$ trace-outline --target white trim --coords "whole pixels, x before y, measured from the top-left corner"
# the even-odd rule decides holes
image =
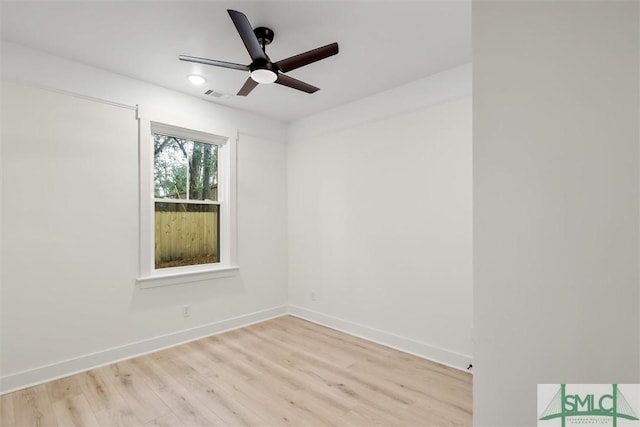
[[[167,274],[154,276],[138,277],[135,282],[139,284],[141,289],[145,289],[173,285],[231,277],[237,275],[239,271],[239,266],[207,267],[198,269],[198,266],[173,267]]]
[[[226,144],[230,137],[200,131],[196,130],[154,121],[151,121],[151,134],[160,134],[202,143],[206,143],[214,145],[222,145]]]
[[[207,199],[202,200],[196,199],[184,199],[162,198],[153,198],[154,203],[163,203],[186,204],[210,205],[221,205],[220,201],[215,201]]]
[[[216,279],[233,276],[238,273],[237,246],[237,135],[238,131],[229,129],[218,131],[208,128],[206,124],[191,122],[187,119],[157,110],[151,110],[138,107],[139,131],[139,272],[136,281],[142,289]],[[183,203],[214,204],[219,206],[220,234],[220,259],[218,263],[160,269],[155,269],[154,256],[154,213],[153,204],[158,200],[153,197],[154,193],[152,174],[153,160],[152,139],[154,132],[184,138],[195,141],[213,144],[218,147],[218,201],[193,201],[181,200],[176,202]],[[174,202],[170,200],[159,200],[163,202]],[[166,122],[179,124],[166,124]]]
[[[151,145],[151,141],[148,135],[151,128],[151,121],[141,115],[141,109],[138,110],[139,130],[138,146],[139,150],[139,194],[138,194],[139,206],[139,278],[150,276],[151,267],[153,260],[153,229],[152,225],[154,220],[153,213],[153,199],[149,196],[154,194],[152,175],[153,161]]]
[[[290,304],[288,307],[288,313],[299,318],[324,326],[398,350],[407,353],[466,372],[467,372],[467,366],[472,363],[472,357],[468,355],[463,354],[426,343],[356,323],[318,312],[302,307]]]
[[[175,346],[217,334],[244,327],[288,314],[287,313],[287,306],[283,305],[215,322],[189,329],[175,332],[115,347],[23,371],[10,374],[0,378],[0,394],[4,394],[96,368]]]
[[[79,99],[86,100],[103,104],[117,107],[134,111],[138,111],[138,105],[133,105],[125,104],[105,99],[83,94],[81,93],[71,92],[53,87],[48,87],[36,85],[32,85],[32,87],[45,91],[51,92],[68,96],[74,97]]]

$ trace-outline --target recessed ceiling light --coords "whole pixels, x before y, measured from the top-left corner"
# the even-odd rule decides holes
[[[194,74],[191,74],[187,76],[187,78],[192,84],[197,85],[201,85],[205,83],[207,81],[203,76]]]

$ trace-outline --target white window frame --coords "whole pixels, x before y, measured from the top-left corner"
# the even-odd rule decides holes
[[[236,275],[239,269],[237,258],[236,194],[237,190],[236,169],[236,153],[237,133],[233,136],[228,132],[208,132],[139,117],[139,202],[140,220],[139,275],[136,281],[143,288],[149,288],[216,279]],[[218,146],[218,196],[216,202],[197,201],[198,204],[219,204],[219,262],[215,263],[155,269],[155,202],[162,199],[155,199],[154,190],[154,137],[155,133],[178,137],[189,140],[212,144]]]

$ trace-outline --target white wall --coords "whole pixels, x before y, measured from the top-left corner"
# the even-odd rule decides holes
[[[474,213],[474,423],[479,426],[536,425],[536,385],[540,383],[640,383],[638,256],[638,203],[639,22],[637,2],[477,2],[473,9]]]
[[[471,100],[468,96],[431,105],[422,105],[416,110],[397,113],[397,104],[384,104],[395,99],[395,90],[322,114],[322,120],[313,117],[293,125],[289,146],[289,298],[294,313],[464,369],[471,358],[472,285],[471,248]],[[429,87],[435,81],[448,81],[462,93],[470,81],[470,68],[466,67],[414,83],[415,92]],[[323,123],[331,130],[339,121],[342,130],[322,132]],[[433,102],[429,89],[423,92],[425,102]]]
[[[286,312],[287,294],[286,152],[285,127],[280,123],[234,110],[13,45],[3,45],[2,122],[3,211],[2,226],[2,359],[0,367],[1,389],[7,390],[71,372]],[[67,94],[39,89],[35,85],[127,104],[141,104],[183,115],[215,128],[216,124],[239,129],[238,156],[238,259],[241,268],[238,277],[142,290],[134,284],[138,271],[138,209],[137,124],[134,111]],[[183,320],[180,307],[188,302],[192,307],[192,317]],[[9,80],[29,82],[29,87]],[[113,115],[115,122],[105,119]]]

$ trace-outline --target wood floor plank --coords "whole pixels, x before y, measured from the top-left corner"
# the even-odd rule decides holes
[[[308,321],[297,318],[286,319],[284,318],[274,319],[288,334],[303,335],[307,335],[324,346],[329,346],[336,350],[345,352],[349,358],[353,359],[353,355],[359,358],[374,357],[384,357],[388,356],[396,351],[388,347],[334,330],[329,328],[323,327]]]
[[[306,424],[335,426],[339,424],[341,417],[348,412],[339,409],[321,400],[317,399],[314,395],[303,390],[293,388],[290,384],[283,380],[280,376],[267,374],[263,377],[254,379],[249,382],[251,386],[259,389],[266,394],[273,396],[272,401],[275,397],[280,398],[282,402],[287,403],[298,410],[305,420]]]
[[[441,406],[446,408],[449,413],[471,414],[472,406],[471,387],[453,387],[454,382],[445,375],[438,375],[431,372],[426,374],[404,371],[389,363],[383,364],[377,364],[370,360],[366,360],[351,366],[351,371],[359,375],[378,378],[391,389],[400,390],[414,401],[434,402]]]
[[[155,419],[144,425],[146,427],[187,427],[172,413],[163,416]]]
[[[336,388],[345,394],[355,397],[360,400],[368,400],[375,396],[378,396],[389,402],[393,402],[406,408],[411,402],[397,392],[378,385],[376,380],[368,377],[362,377],[352,374],[348,368],[338,368],[322,360],[304,353],[296,353],[291,355],[291,358],[298,361],[298,363],[310,365],[315,372],[332,386]]]
[[[101,410],[94,413],[99,426],[104,427],[140,427],[140,421],[136,418],[131,409],[127,408],[111,408]]]
[[[40,385],[32,387],[13,393],[13,405],[15,421],[16,426],[24,427],[31,426],[45,427],[46,426],[59,426],[56,418],[45,386]]]
[[[176,379],[172,378],[151,355],[143,356],[147,365],[154,371],[156,375],[164,378],[166,386],[153,390],[171,410],[174,415],[184,424],[188,426],[201,426],[205,427],[222,426],[226,424],[206,406],[193,396],[191,392],[179,383]]]
[[[255,336],[244,330],[233,331],[238,334],[246,334],[249,339],[244,342],[253,354],[254,359],[264,373],[262,378],[267,378],[273,381],[282,381],[293,395],[304,395],[311,399],[314,405],[324,406],[332,412],[347,413],[357,402],[345,398],[345,396],[328,386],[314,375],[310,375],[304,370],[299,369],[290,359],[290,352],[273,343],[266,345]],[[233,345],[234,350],[240,353],[245,352],[243,348]]]
[[[15,420],[13,406],[13,396],[10,394],[0,395],[0,425],[8,427],[12,427],[15,426]]]
[[[265,424],[265,420],[261,419],[248,408],[244,406],[240,403],[228,398],[228,394],[217,379],[208,377],[200,373],[189,364],[189,358],[172,358],[154,359],[167,374],[179,382],[197,398],[228,425],[248,426]],[[231,380],[227,377],[227,383]]]
[[[305,388],[304,393],[316,393],[319,398],[328,400],[339,410],[344,411],[358,405],[357,394],[346,387],[342,383],[331,381],[314,369],[315,362],[309,364],[307,359],[302,362],[296,357],[296,353],[299,349],[294,345],[274,339],[262,330],[257,334],[248,329],[247,333],[252,335],[258,340],[251,343],[251,349],[263,349],[264,354],[271,364],[270,370],[276,371],[294,385],[302,383],[299,389]],[[303,353],[308,357],[312,358],[317,356],[308,353]],[[329,363],[324,359],[317,359],[321,363]]]
[[[77,395],[64,398],[53,403],[53,409],[60,426],[71,427],[98,427],[99,424],[84,394],[79,394]]]
[[[256,367],[252,365],[250,361],[233,352],[229,347],[226,334],[224,338],[220,336],[213,336],[201,341],[206,346],[208,354],[216,355],[219,358],[226,361],[224,364],[241,373],[248,379],[250,379],[260,375],[261,373]]]
[[[207,377],[216,377],[223,381],[227,380],[232,381],[243,380],[247,380],[253,377],[253,374],[247,372],[243,369],[230,363],[226,358],[219,355],[215,352],[209,350],[211,345],[204,340],[201,340],[167,350],[168,357],[175,358],[188,359],[191,366],[201,374]]]
[[[413,404],[408,412],[399,414],[402,420],[407,421],[407,424],[415,424],[416,420],[428,421],[432,425],[467,426],[472,425],[472,416],[471,412],[461,410],[448,404],[443,404],[442,400],[431,400],[418,401]]]
[[[248,404],[256,413],[260,417],[266,420],[268,425],[296,426],[305,425],[321,425],[317,419],[312,423],[309,422],[309,415],[302,409],[284,399],[279,395],[274,395],[271,389],[265,390],[261,383],[257,382],[256,378],[247,381],[234,384],[231,388],[232,396],[239,400],[248,402]]]
[[[359,426],[363,427],[376,426],[381,426],[388,427],[386,426],[404,425],[399,422],[397,418],[392,415],[383,413],[377,410],[368,408],[362,405],[359,405],[354,408],[348,413],[343,416],[340,425],[345,426]],[[423,423],[419,423],[418,426],[426,426],[427,424]]]
[[[398,351],[393,351],[388,357],[390,363],[392,363],[395,368],[416,373],[423,373],[435,375],[444,376],[456,381],[460,384],[469,384],[472,374],[434,362],[432,362],[411,354]]]
[[[114,387],[127,403],[139,421],[143,424],[164,415],[168,414],[170,411],[168,407],[152,390],[142,378],[132,369],[127,361],[123,361],[96,370],[102,373],[105,378],[112,383]]]
[[[82,394],[82,389],[77,376],[71,376],[63,378],[45,384],[50,399],[52,403]]]
[[[132,426],[139,425],[140,421],[136,418],[132,410],[110,381],[103,377],[101,371],[97,370],[92,370],[79,374],[77,377],[84,394],[90,406],[96,415],[98,422],[101,426]]]
[[[313,335],[304,330],[300,331],[294,324],[284,327],[282,322],[274,322],[274,327],[271,331],[272,334],[279,337],[280,341],[287,342],[293,334],[296,338],[295,344],[299,352],[304,350],[310,354],[320,354],[326,357],[329,362],[340,367],[345,367],[349,366],[357,361],[357,357],[339,346],[333,345],[329,345],[321,340],[318,335]]]
[[[466,372],[448,367],[291,316],[284,316],[271,320],[82,373],[39,386],[0,396],[1,426],[85,426],[124,427],[155,426],[161,427],[224,426],[462,426],[472,426],[472,376]]]
[[[128,360],[130,367],[136,371],[152,389],[157,390],[166,387],[166,383],[162,376],[158,374],[159,373],[146,363],[144,358],[140,357]],[[174,349],[169,349],[167,350],[163,350],[150,355],[152,357],[166,357],[165,354]],[[185,346],[180,346],[181,348]]]

